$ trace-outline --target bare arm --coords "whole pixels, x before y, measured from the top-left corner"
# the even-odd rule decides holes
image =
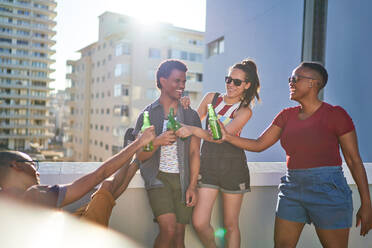
[[[114,198],[117,199],[127,188],[130,182],[136,173],[139,167],[138,167],[137,163],[133,161],[124,168],[124,167],[119,170],[115,175],[113,179],[112,190]]]
[[[361,201],[361,206],[357,214],[357,226],[361,223],[360,235],[366,235],[372,227],[372,210],[371,203],[370,194],[368,186],[368,181],[363,163],[359,153],[357,141],[357,136],[354,130],[339,137],[339,142],[347,165],[357,185]]]
[[[270,125],[270,127],[265,130],[258,139],[251,139],[238,137],[238,136],[227,133],[222,123],[220,123],[221,127],[221,130],[223,134],[223,140],[228,142],[242,149],[254,152],[260,152],[265,150],[270,147],[277,142],[280,138],[282,130],[281,128],[275,125]]]
[[[245,107],[238,110],[235,115],[233,120],[225,127],[225,131],[233,135],[239,133],[251,117],[253,113],[249,107]],[[183,125],[184,128],[182,128],[176,132],[176,135],[182,137],[187,137],[193,135],[210,142],[214,142],[211,136],[207,130],[198,127],[192,126]],[[204,98],[200,105],[198,109],[198,114],[200,119],[204,118],[207,112],[207,106],[212,100],[214,96],[214,93],[208,93]]]
[[[67,187],[66,194],[61,206],[67,205],[79,199],[91,190],[105,179],[110,176],[123,166],[128,160],[132,158],[136,151],[154,139],[155,136],[154,132],[154,128],[153,126],[149,128],[140,136],[133,142],[122,150],[117,154],[107,160],[97,169],[95,171],[80,178],[70,184],[66,185]]]
[[[194,136],[192,136],[190,142],[190,150],[189,154],[190,158],[189,164],[190,162],[190,183],[188,188],[186,192],[186,200],[187,206],[192,207],[190,206],[195,206],[195,205],[197,201],[196,189],[197,183],[197,179],[199,174],[200,164],[200,139]]]

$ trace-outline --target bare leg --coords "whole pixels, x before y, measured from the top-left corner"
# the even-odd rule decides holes
[[[192,222],[193,220],[193,225],[201,241],[205,247],[210,248],[215,248],[216,246],[213,227],[210,224],[212,209],[218,194],[218,190],[210,188],[199,188],[198,190],[199,198],[197,203],[193,211]]]
[[[243,198],[244,194],[234,194],[224,193],[222,194],[223,198],[224,223],[227,232],[226,233],[227,247],[231,248],[235,248],[235,247],[239,248],[241,240],[239,226],[239,216]]]
[[[185,229],[186,225],[184,224],[176,223],[176,229],[174,243],[174,247],[177,248],[185,248],[184,237],[185,239]]]
[[[305,224],[306,223],[295,222],[282,219],[276,216],[275,221],[274,236],[275,248],[295,248],[299,239],[301,233]]]
[[[349,231],[350,229],[349,228],[343,229],[338,229],[328,230],[316,228],[316,231],[318,236],[321,243],[324,248],[347,248],[348,246]]]
[[[154,244],[154,248],[171,248],[173,245],[175,241],[176,225],[176,218],[175,214],[171,213],[167,213],[167,214],[160,215],[157,219],[159,226],[159,233],[156,239]]]

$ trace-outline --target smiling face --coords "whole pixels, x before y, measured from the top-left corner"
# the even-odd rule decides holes
[[[235,84],[232,80],[230,83],[226,83],[226,95],[230,98],[240,98],[243,94],[244,90],[249,88],[250,87],[250,83],[245,81],[247,80],[246,74],[243,70],[235,68],[230,71],[228,76],[232,78],[230,79],[237,79],[241,81],[242,82],[240,86],[235,85]]]
[[[173,69],[168,77],[169,78],[160,77],[160,81],[162,88],[161,87],[161,92],[165,94],[170,98],[177,101],[182,97],[183,92],[185,88],[186,80],[186,72],[177,69]]]
[[[292,73],[291,78],[293,79],[289,82],[289,86],[290,98],[292,100],[299,101],[309,96],[310,93],[315,90],[316,92],[316,83],[318,80],[312,71],[306,68],[302,67],[297,67]]]

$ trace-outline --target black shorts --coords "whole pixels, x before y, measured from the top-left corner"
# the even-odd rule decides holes
[[[225,193],[232,193],[241,194],[250,191],[250,178],[249,171],[245,156],[234,156],[236,157],[224,156],[222,158],[221,154],[218,156],[203,156],[202,154],[201,160],[201,164],[200,171],[198,179],[198,187],[214,188],[218,189]]]

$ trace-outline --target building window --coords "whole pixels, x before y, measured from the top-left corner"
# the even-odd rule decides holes
[[[129,115],[129,109],[128,105],[115,105],[113,109],[113,112],[114,116],[124,116],[128,117]]]
[[[124,75],[128,75],[129,73],[129,64],[116,64],[114,73],[116,77],[122,76]]]
[[[202,82],[203,80],[203,75],[202,73],[198,73],[188,72],[187,75],[187,81]]]
[[[199,40],[189,40],[189,44],[192,45],[203,46],[203,41]]]
[[[122,84],[115,84],[114,87],[114,95],[115,97],[120,96],[129,96],[129,87]]]
[[[110,148],[112,148],[112,155],[114,155],[121,151],[122,147],[118,146],[114,146],[114,145]]]
[[[202,62],[202,54],[196,53],[189,53],[189,60],[191,61]]]
[[[209,57],[215,55],[224,53],[224,37],[221,38],[212,42],[208,44],[208,55]]]
[[[127,128],[123,126],[119,126],[115,128],[115,127],[112,128],[113,134],[113,136],[119,136],[123,137],[126,129]]]
[[[149,48],[149,58],[154,58],[158,59],[161,58],[161,50],[159,49],[153,48]]]
[[[125,42],[120,42],[120,43],[116,45],[115,54],[116,56],[125,55],[123,54],[129,55],[130,53],[131,47],[129,43]]]
[[[159,97],[160,93],[158,89],[153,88],[149,88],[147,89],[146,90],[146,98],[150,100],[153,100]]]

